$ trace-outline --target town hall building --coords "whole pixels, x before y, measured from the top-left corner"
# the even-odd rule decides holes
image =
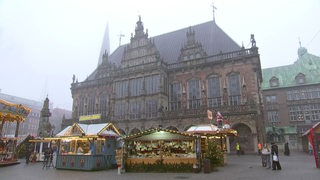
[[[238,131],[238,137],[230,138],[230,145],[232,150],[238,141],[246,152],[256,152],[257,142],[264,142],[264,127],[261,90],[262,74],[259,52],[253,35],[249,36],[251,43],[251,47],[246,49],[240,46],[219,27],[214,20],[176,30],[153,37],[149,37],[148,31],[139,17],[129,43],[119,46],[112,54],[104,53],[97,68],[84,80],[80,82],[74,77],[71,86],[71,90],[73,101],[72,118],[69,122],[94,123],[111,122],[124,134],[136,133],[151,128],[161,127],[180,131],[184,131],[193,125],[215,123],[217,119],[209,120],[207,114],[207,110],[213,112],[214,118],[217,111],[221,113],[224,121],[230,123],[231,127]]]

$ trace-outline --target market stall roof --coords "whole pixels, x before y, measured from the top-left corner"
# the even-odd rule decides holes
[[[55,136],[59,137],[78,136],[110,136],[115,137],[120,136],[120,132],[118,130],[112,123],[92,124],[81,124],[75,123],[72,125],[67,127],[60,132]]]
[[[126,136],[121,139],[126,140],[138,140],[142,141],[161,140],[191,140],[197,138],[198,136],[191,134],[181,132],[177,131],[159,128],[153,128],[155,129],[151,129],[141,132],[131,135]]]
[[[211,124],[201,124],[203,125],[199,125],[191,126],[186,132],[186,133],[193,134],[210,135],[231,135],[235,136],[237,135],[237,131],[233,129],[227,128],[219,128],[215,125]]]
[[[0,121],[8,121],[12,122],[16,121],[23,122],[28,115],[31,111],[31,109],[24,106],[20,104],[14,104],[1,99],[0,100]]]
[[[319,125],[320,127],[320,122],[317,123],[312,126],[312,127],[302,134],[302,136],[305,136],[309,134],[311,129],[314,129],[318,127]]]

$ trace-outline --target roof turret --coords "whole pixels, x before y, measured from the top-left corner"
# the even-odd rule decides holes
[[[302,47],[301,46],[298,50],[298,54],[299,60],[304,54],[308,53],[306,48]]]

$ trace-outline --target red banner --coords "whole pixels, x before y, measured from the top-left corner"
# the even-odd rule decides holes
[[[316,156],[318,156],[314,143],[313,128],[314,127],[311,128],[309,134],[310,132],[309,137],[309,142],[311,142],[313,151],[314,159],[315,157],[316,168],[320,167],[319,166],[318,161],[318,157]]]

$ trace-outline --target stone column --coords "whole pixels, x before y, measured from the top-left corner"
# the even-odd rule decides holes
[[[229,138],[230,137],[226,136],[226,147],[228,155],[230,152],[230,143]]]

